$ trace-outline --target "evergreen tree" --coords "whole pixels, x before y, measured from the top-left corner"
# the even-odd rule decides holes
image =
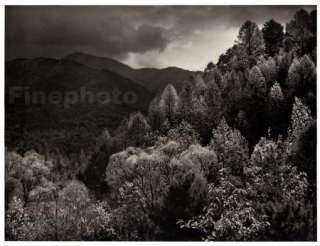
[[[259,67],[258,66],[254,66],[250,71],[249,74],[247,86],[247,93],[253,97],[252,99],[263,99],[266,97],[267,89],[266,81]]]
[[[215,68],[215,64],[213,62],[209,62],[207,65],[207,66],[204,71],[204,72],[208,72],[213,71],[211,70]]]
[[[220,90],[224,90],[223,89],[225,85],[223,83],[223,79],[222,75],[220,71],[217,67],[215,67],[209,72],[204,75],[204,79],[208,85],[210,83],[215,83],[219,88]]]
[[[263,53],[264,45],[262,34],[258,27],[256,23],[250,21],[246,21],[241,27],[238,36],[238,44],[245,50],[247,55],[250,56],[252,55],[257,56]]]
[[[311,21],[309,13],[305,10],[302,9],[295,13],[294,18],[287,24],[286,29],[287,34],[292,38],[294,42],[298,49],[299,54],[302,55],[306,53],[309,39],[313,36],[312,32]]]
[[[143,115],[139,112],[137,113],[131,114],[128,123],[127,127],[128,127],[127,131],[128,131],[127,137],[128,145],[131,146],[141,146],[146,145],[148,144],[147,139],[150,128],[150,127],[147,121]]]
[[[103,140],[99,146],[90,158],[83,172],[81,173],[80,178],[89,189],[94,192],[97,198],[106,193],[107,189],[105,181],[105,170],[108,164],[110,156],[118,151],[119,151],[119,147],[115,143],[114,138],[110,136],[109,132],[105,129],[100,136]]]
[[[97,152],[100,148],[102,145],[107,144],[110,140],[112,138],[110,133],[108,129],[106,127],[101,133],[97,140],[95,151]],[[85,155],[85,154],[82,150],[80,154],[81,156]]]
[[[167,85],[162,94],[160,98],[160,109],[163,116],[168,119],[170,125],[174,124],[176,117],[179,104],[179,98],[175,89],[173,85],[169,84],[170,85]]]
[[[284,87],[286,84],[286,82],[288,75],[289,68],[292,63],[293,59],[293,53],[289,53],[283,52],[283,53],[276,55],[275,59],[278,73],[277,80],[278,81],[280,85]]]
[[[271,88],[270,91],[271,104],[275,105],[280,103],[283,102],[284,98],[284,96],[282,92],[282,90],[279,84],[279,83],[276,82]]]
[[[316,68],[310,57],[308,55],[304,55],[301,59],[295,58],[292,63],[289,69],[288,76],[287,84],[291,95],[295,95],[301,97],[305,95],[308,91],[315,92],[316,90]]]
[[[233,45],[233,47],[228,49],[225,53],[220,55],[219,58],[217,65],[221,72],[224,73],[231,70],[230,63],[233,58],[236,54],[236,50],[238,47],[238,45]]]
[[[223,77],[223,82],[225,85],[224,89],[221,93],[221,94],[225,117],[229,119],[230,118],[234,117],[234,112],[239,109],[239,105],[241,100],[243,96],[243,90],[240,79],[239,74],[233,70],[229,72],[226,72],[224,76]]]
[[[200,74],[198,74],[194,76],[193,81],[193,94],[197,97],[205,96],[204,95],[207,89],[207,86],[204,80],[202,75]],[[212,73],[211,71],[210,74]]]
[[[179,109],[179,117],[183,120],[187,121],[187,122],[191,123],[192,121],[191,116],[192,118],[192,110],[193,106],[192,102],[193,96],[193,88],[191,84],[192,83],[186,83],[182,88],[180,93],[179,96],[180,100]]]
[[[283,37],[284,37],[283,26],[272,19],[264,24],[262,31],[265,45],[265,49],[266,53],[270,56],[274,56],[275,54],[279,52],[279,50],[282,45]]]
[[[210,113],[208,104],[207,103],[206,96],[208,92],[211,89],[208,89],[205,94],[205,96],[199,95],[201,96],[197,96],[194,92],[192,96],[191,119],[191,123],[194,129],[200,134],[201,142],[206,144],[208,140],[209,141],[210,136],[209,132],[213,123],[211,116],[208,114]]]
[[[208,117],[212,126],[216,126],[219,122],[220,120],[220,116],[223,114],[222,109],[222,98],[221,91],[215,80],[212,80],[208,82],[208,87],[206,92],[205,97],[206,104],[208,108],[208,113],[210,113],[210,115],[208,115]]]
[[[262,135],[266,133],[268,127],[265,119],[266,117],[267,92],[267,87],[265,79],[261,71],[258,66],[254,66],[248,73],[248,80],[245,86],[245,90],[244,97],[242,101],[241,109],[245,111],[247,116],[248,124],[248,128],[243,131],[248,135],[245,135],[249,143],[250,148],[257,142]]]
[[[148,110],[148,119],[150,123],[151,128],[154,130],[159,130],[161,126],[163,119],[163,115],[162,117],[161,112],[159,104],[159,99],[157,96],[150,102]]]
[[[270,56],[267,60],[265,59],[264,58],[259,61],[257,65],[262,73],[266,81],[268,88],[273,84],[276,79],[277,81],[277,69],[275,60],[271,57]]]
[[[286,134],[286,131],[288,127],[289,117],[287,113],[286,106],[286,102],[280,86],[277,82],[271,87],[268,97],[267,114],[267,119],[268,125],[271,129],[270,133],[272,137],[277,138],[279,134],[284,135]]]

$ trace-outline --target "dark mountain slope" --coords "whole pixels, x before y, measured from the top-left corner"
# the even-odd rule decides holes
[[[180,68],[174,67],[163,68],[165,69],[144,68],[135,70],[135,73],[133,79],[137,81],[142,81],[141,84],[153,92],[158,92],[163,90],[168,83],[172,84],[177,90],[181,89],[183,84],[188,81],[190,81],[190,78],[196,73],[190,71],[184,70]]]
[[[37,58],[35,59],[18,59],[6,62],[5,73],[6,103],[6,119],[7,129],[12,127],[25,131],[27,130],[54,129],[62,130],[71,129],[79,125],[85,126],[91,131],[98,132],[105,127],[113,128],[117,127],[121,119],[132,112],[138,110],[144,112],[147,108],[150,101],[153,95],[147,90],[130,79],[122,77],[118,74],[107,70],[97,70],[79,63],[65,59],[60,60],[43,58]],[[39,92],[45,95],[46,100],[43,104],[41,100],[38,96],[38,103],[28,103],[23,96],[29,95],[34,96],[34,92]],[[56,92],[64,97],[58,103],[48,102],[49,96],[52,92]],[[17,95],[14,103],[10,102],[10,92],[13,88],[24,87],[24,91],[19,91]],[[115,91],[121,94],[116,100],[112,100]],[[109,95],[109,103],[100,103],[106,99],[105,95]],[[125,98],[124,95],[133,95],[134,93],[136,100],[132,97]],[[81,90],[93,96],[93,100],[85,93],[81,94]],[[69,93],[77,94],[76,98]]]
[[[115,60],[110,58],[102,57],[95,56],[79,52],[77,52],[66,56],[65,59],[71,60],[85,65],[92,68],[100,70],[104,70],[104,69],[117,73],[122,76],[129,78],[131,78],[134,71],[131,67]]]
[[[104,70],[105,69],[119,74],[124,77],[126,77],[138,83],[154,93],[161,91],[166,85],[170,83],[174,85],[178,89],[180,89],[184,82],[188,81],[195,72],[190,71],[175,67],[170,67],[162,69],[148,68],[134,69],[117,61],[113,59],[103,57],[99,57],[87,54],[81,53],[74,53],[67,56],[66,55],[66,59],[72,60],[93,68],[98,69]]]

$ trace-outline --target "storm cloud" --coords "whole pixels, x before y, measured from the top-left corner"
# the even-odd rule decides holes
[[[193,70],[202,69],[209,60],[216,61],[221,53],[231,46],[236,38],[238,30],[242,23],[248,19],[255,21],[260,26],[269,19],[274,19],[283,24],[287,23],[298,9],[303,8],[309,11],[316,7],[310,6],[6,6],[6,31],[5,35],[6,45],[6,59],[8,60],[20,57],[52,57],[59,58],[73,52],[85,52],[95,55],[111,57],[129,64],[134,67],[154,67],[177,66]]]

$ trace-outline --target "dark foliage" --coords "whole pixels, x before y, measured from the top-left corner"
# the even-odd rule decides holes
[[[284,37],[283,26],[275,21],[274,20],[270,20],[264,24],[264,26],[262,30],[265,46],[266,53],[270,56],[274,56],[274,54],[278,53],[280,48],[282,47],[283,37]]]

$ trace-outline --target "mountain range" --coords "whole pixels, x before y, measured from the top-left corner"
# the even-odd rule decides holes
[[[179,90],[186,81],[189,81],[195,72],[186,70],[176,67],[169,67],[162,69],[150,68],[146,68],[134,69],[129,66],[122,63],[113,59],[104,57],[100,57],[78,52],[66,56],[65,59],[72,60],[85,65],[92,68],[102,70],[108,70],[116,73],[124,77],[128,78],[146,88],[151,92],[156,93],[162,91],[166,85],[170,83],[174,85],[175,88]]]
[[[162,69],[147,68],[139,69],[134,69],[113,59],[94,56],[82,53],[74,53],[60,59],[46,58],[34,58],[28,59],[24,58],[7,61],[5,65],[6,121],[6,132],[13,132],[18,139],[24,131],[55,129],[60,130],[71,130],[77,127],[82,126],[97,133],[106,127],[112,130],[116,128],[124,117],[128,117],[132,112],[139,111],[146,113],[150,102],[156,93],[160,93],[167,84],[171,83],[178,89],[195,73],[193,72],[173,67]],[[32,98],[35,92],[41,92],[47,96],[54,91],[64,95],[71,92],[79,93],[80,88],[84,88],[95,95],[102,92],[107,92],[110,96],[114,90],[120,91],[122,96],[128,93],[135,94],[135,101],[127,103],[122,100],[119,104],[113,100],[106,104],[76,101],[67,106],[63,103],[26,103],[26,97]],[[12,88],[20,88],[12,104]]]

